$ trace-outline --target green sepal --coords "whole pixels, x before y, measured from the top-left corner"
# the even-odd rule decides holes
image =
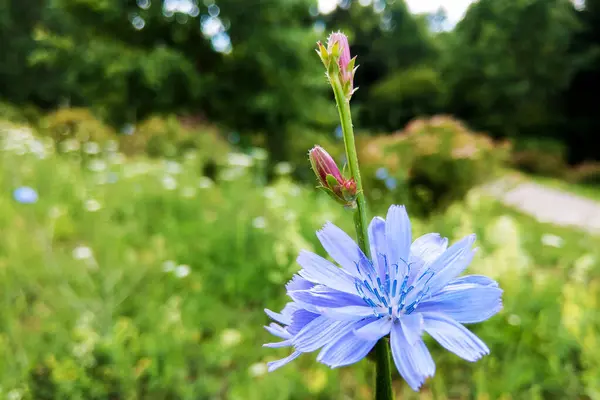
[[[341,53],[341,51],[340,46],[338,41],[336,41],[331,48],[331,51],[329,52],[336,60],[340,57]]]
[[[356,56],[352,58],[348,64],[347,69],[350,71],[354,71],[355,69],[355,64],[357,57],[358,56]]]
[[[317,53],[321,59],[326,68],[328,67],[330,59],[328,51],[322,43],[318,42],[317,45],[318,46]]]
[[[338,203],[345,206],[348,206],[348,202],[341,198],[337,195],[330,189],[326,187],[322,186],[317,187],[322,190],[326,193],[334,200]]]
[[[348,165],[349,164],[345,163],[342,169],[342,176],[346,178],[347,177],[348,169]]]
[[[337,62],[331,62],[331,58],[329,64],[327,67],[327,71],[330,76],[339,76],[339,70],[340,72],[339,66]]]
[[[333,175],[329,174],[326,177],[327,184],[330,189],[332,189],[337,186],[341,184],[340,183]]]
[[[358,194],[349,192],[346,188],[342,186],[341,190],[344,200],[348,202],[352,202],[356,200]]]

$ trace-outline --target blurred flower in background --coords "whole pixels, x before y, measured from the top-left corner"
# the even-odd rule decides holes
[[[33,188],[24,186],[25,187],[20,187],[13,191],[13,195],[14,199],[18,202],[22,204],[32,204],[38,201],[38,194]]]

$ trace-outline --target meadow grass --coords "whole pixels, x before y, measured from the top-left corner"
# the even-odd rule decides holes
[[[0,276],[2,287],[0,325],[0,395],[12,399],[237,399],[242,400],[371,399],[373,366],[366,360],[353,367],[331,370],[315,362],[314,355],[306,355],[271,375],[266,372],[266,362],[288,355],[287,351],[261,348],[273,338],[261,327],[269,322],[262,308],[280,309],[286,302],[283,285],[299,269],[294,259],[302,248],[325,255],[314,234],[328,219],[352,233],[351,216],[311,187],[300,186],[284,174],[267,186],[261,184],[260,159],[238,154],[229,157],[230,163],[212,180],[202,175],[201,156],[192,151],[180,160],[125,159],[112,144],[98,152],[73,149],[62,154],[25,131],[4,124],[1,130],[5,149],[0,154]],[[600,298],[600,240],[579,231],[542,224],[503,206],[475,190],[466,200],[425,221],[414,219],[415,235],[435,230],[454,240],[476,231],[480,250],[469,271],[497,278],[504,290],[504,311],[485,323],[471,327],[491,348],[491,355],[472,365],[429,342],[438,370],[420,395],[413,394],[397,374],[393,386],[400,398],[496,399],[523,398],[594,399],[600,397],[600,317],[597,311]],[[34,187],[40,196],[36,204],[19,204],[12,192],[21,185]],[[382,214],[392,200],[370,205],[372,214]]]

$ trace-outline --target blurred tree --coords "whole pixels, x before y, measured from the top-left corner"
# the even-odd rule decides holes
[[[445,51],[443,77],[449,86],[448,109],[468,121],[478,129],[484,129],[496,136],[516,137],[520,135],[559,136],[562,117],[559,107],[559,93],[567,85],[574,69],[568,54],[570,44],[576,29],[573,6],[570,0],[480,0],[470,7],[465,17],[447,39]]]
[[[285,159],[285,137],[290,125],[332,126],[335,108],[325,106],[326,84],[321,67],[313,50],[317,37],[309,14],[310,0],[248,0],[241,8],[239,1],[229,0],[200,4],[193,0],[163,2],[106,0],[38,0],[45,4],[49,16],[37,16],[20,35],[24,38],[31,36],[34,45],[27,51],[31,67],[51,72],[53,77],[37,89],[36,95],[55,99],[67,98],[70,104],[90,107],[115,124],[133,122],[155,112],[181,111],[200,114],[240,132],[262,132],[276,161]],[[16,5],[20,0],[0,0]]]
[[[332,14],[321,17],[327,25],[350,32],[352,53],[358,55],[359,68],[356,75],[356,84],[360,89],[353,98],[353,105],[360,110],[358,121],[362,128],[372,129],[395,130],[400,129],[409,120],[417,115],[435,113],[437,108],[430,108],[430,104],[437,104],[438,99],[429,98],[423,103],[423,97],[433,95],[431,88],[432,80],[438,83],[435,68],[426,67],[425,71],[417,72],[418,67],[423,65],[434,66],[439,52],[432,33],[428,28],[427,16],[416,16],[411,14],[403,0],[389,1],[378,0],[371,2],[341,2],[346,7],[340,7]],[[408,109],[400,109],[401,104]]]
[[[34,27],[43,16],[46,0],[34,0],[26,2],[11,0],[0,0],[0,39],[2,44],[0,48],[0,94],[5,97],[15,102],[23,102],[29,99],[39,82],[28,68],[27,56],[35,48],[36,44],[31,34]]]
[[[588,0],[579,3],[577,17],[582,27],[581,31],[576,35],[571,47],[570,57],[576,68],[576,71],[567,89],[561,97],[566,119],[563,127],[565,134],[565,140],[569,147],[569,161],[573,163],[589,160],[600,160],[600,139],[598,135],[600,131],[600,103],[598,99],[600,91],[600,0]]]

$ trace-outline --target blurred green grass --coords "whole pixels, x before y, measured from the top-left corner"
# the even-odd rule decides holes
[[[122,157],[112,145],[97,154],[54,154],[52,146],[15,129],[3,127],[4,151],[0,152],[0,277],[2,286],[0,324],[0,395],[12,399],[368,399],[372,397],[372,366],[366,360],[354,366],[331,371],[308,354],[273,374],[267,374],[265,362],[286,356],[286,350],[265,349],[260,346],[272,339],[262,328],[268,321],[262,308],[278,309],[286,303],[284,284],[298,268],[294,259],[302,247],[325,255],[313,233],[329,219],[351,233],[351,217],[311,187],[298,186],[285,173],[269,186],[258,185],[261,159],[237,155],[214,182],[201,175],[199,150],[191,151],[179,161]],[[396,373],[395,389],[400,398],[481,399],[591,399],[600,398],[600,303],[600,240],[583,232],[546,225],[505,207],[475,189],[462,201],[426,220],[414,219],[415,235],[435,230],[454,240],[472,232],[478,233],[480,251],[468,272],[490,275],[499,281],[504,291],[504,310],[489,321],[471,327],[490,347],[492,354],[475,364],[466,363],[428,340],[437,364],[437,373],[420,394],[413,394]],[[20,204],[11,197],[14,188],[31,185],[40,195],[36,204]],[[372,203],[370,212],[381,215],[389,204]]]

